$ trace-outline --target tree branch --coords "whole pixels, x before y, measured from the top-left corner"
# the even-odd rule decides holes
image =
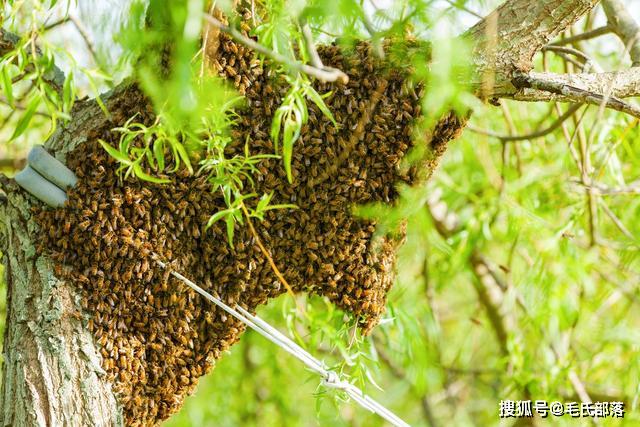
[[[610,25],[606,25],[590,31],[573,36],[561,39],[561,40],[551,43],[550,46],[562,46],[596,38],[610,33],[613,31]]]
[[[463,37],[469,38],[473,42],[472,59],[476,69],[476,78],[473,84],[477,93],[486,98],[515,91],[511,81],[514,74],[530,71],[533,67],[533,57],[555,37],[587,13],[597,4],[598,0],[578,0],[574,1],[558,0],[508,0],[489,15],[465,33]],[[483,82],[487,80],[488,75],[493,82],[490,88],[483,87]]]
[[[20,37],[13,33],[0,28],[0,57],[5,55],[13,50],[20,41]],[[64,73],[54,64],[52,70],[44,76],[43,80],[47,82],[55,91],[61,94],[65,79]],[[33,66],[31,64],[27,67],[27,71],[31,71]],[[40,55],[40,51],[36,48],[36,55]]]
[[[339,81],[343,83],[348,82],[348,76],[340,70],[330,67],[317,68],[288,58],[280,54],[269,49],[231,27],[224,24],[209,14],[205,14],[204,17],[206,21],[223,32],[227,33],[237,41],[243,44],[253,50],[266,56],[276,62],[280,63],[293,70],[301,72],[325,82],[330,82]]]
[[[596,92],[591,90],[582,88],[568,84],[562,81],[558,81],[541,74],[536,75],[530,74],[521,74],[515,76],[513,82],[516,87],[520,89],[532,89],[557,95],[562,97],[566,100],[594,105],[603,105],[609,108],[629,114],[635,117],[640,117],[640,110],[635,106],[625,102],[616,96],[610,95],[611,89]]]
[[[0,56],[4,56],[7,53],[14,49],[20,39],[16,34],[6,31],[0,27]]]
[[[559,127],[581,107],[581,104],[574,104],[548,127],[538,131],[523,135],[502,135],[486,130],[473,127],[469,125],[467,128],[473,132],[499,139],[504,142],[512,142],[535,139],[543,137],[551,133]]]
[[[625,45],[628,51],[632,61],[632,66],[636,67],[640,66],[640,28],[632,16],[627,10],[625,4],[619,0],[603,0],[602,5],[608,20],[609,25],[614,33],[620,38]]]
[[[640,68],[633,68],[627,70],[615,72],[561,74],[546,72],[531,72],[527,75],[534,81],[545,82],[554,87],[570,87],[596,94],[607,94],[618,99],[640,96]],[[569,95],[541,90],[534,87],[522,87],[512,92],[506,92],[495,96],[510,98],[520,101],[549,101],[576,102],[576,98]]]

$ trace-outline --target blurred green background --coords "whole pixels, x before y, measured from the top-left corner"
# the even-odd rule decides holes
[[[380,217],[407,219],[407,238],[399,253],[398,276],[390,295],[387,316],[369,337],[359,337],[342,314],[320,299],[299,299],[307,308],[307,318],[297,314],[289,297],[281,297],[257,313],[271,323],[298,336],[312,352],[339,369],[412,425],[437,426],[513,425],[514,420],[499,420],[499,404],[502,399],[580,402],[586,393],[591,399],[625,401],[625,420],[603,420],[602,425],[640,425],[638,398],[640,394],[640,315],[639,307],[640,259],[638,250],[640,231],[640,140],[638,120],[617,112],[599,112],[597,107],[580,107],[570,118],[541,138],[506,141],[491,135],[525,135],[548,127],[569,107],[550,103],[528,104],[502,100],[498,106],[467,102],[463,91],[452,77],[459,51],[444,42],[435,54],[442,74],[430,71],[443,107],[458,103],[474,107],[469,129],[448,150],[434,176],[424,188],[404,192],[399,206],[373,209]],[[200,383],[196,394],[188,398],[181,412],[166,422],[166,426],[315,426],[383,426],[382,420],[318,387],[318,378],[290,356],[249,331]],[[85,4],[73,5],[72,13],[84,18],[109,73],[94,62],[77,32],[62,29],[46,38],[53,44],[62,40],[73,61],[55,56],[66,70],[77,68],[79,93],[89,93],[110,86],[102,74],[125,73],[114,57],[113,21],[126,14],[123,1],[116,17],[100,6],[93,12]],[[406,2],[409,8],[422,3],[430,23],[428,35],[445,38],[471,25],[495,6],[497,1]],[[6,121],[0,133],[0,159],[19,159],[47,133],[47,121],[35,120],[22,138],[6,143],[11,125],[10,108],[0,104],[0,117]],[[617,38],[608,35],[580,46],[607,71],[630,65]],[[576,64],[550,52],[537,58],[537,70],[572,71]],[[602,24],[605,17],[598,8],[571,31],[579,32]],[[539,425],[586,425],[586,419],[573,420],[566,416],[537,421]],[[0,278],[0,331],[5,319],[5,285]],[[402,5],[379,1],[378,6],[385,14],[394,15]],[[640,0],[628,1],[629,9],[640,16]]]

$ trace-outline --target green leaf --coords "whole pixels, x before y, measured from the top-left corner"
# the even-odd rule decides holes
[[[190,162],[189,156],[183,144],[179,143],[175,143],[175,147],[180,157],[185,164],[190,173],[193,174],[193,170],[192,166]]]
[[[311,100],[332,123],[337,127],[337,124],[332,113],[327,106],[324,101],[323,97],[319,95],[317,91],[313,87],[309,86],[307,89],[306,94]]]
[[[299,206],[298,206],[294,204],[278,204],[274,205],[270,205],[264,208],[265,211],[269,210],[284,209],[299,209]]]
[[[131,165],[133,162],[128,156],[123,153],[119,151],[103,140],[99,140],[99,142],[109,155],[121,163],[128,165]]]
[[[280,131],[283,117],[285,113],[284,109],[281,105],[276,111],[274,117],[272,121],[271,132],[271,136],[274,146],[275,152],[278,152],[278,148]]]
[[[32,119],[32,118],[40,104],[41,99],[40,95],[36,95],[30,102],[26,109],[24,113],[17,122],[16,127],[9,141],[13,141],[25,132]]]
[[[273,193],[266,194],[266,192],[260,199],[257,205],[255,210],[258,212],[265,210],[265,209],[269,204],[273,195]]]
[[[168,179],[155,177],[146,173],[137,162],[132,164],[133,170],[134,172],[137,177],[143,180],[154,183],[168,183],[171,181]]]
[[[232,209],[228,208],[220,211],[211,216],[208,221],[206,225],[205,230],[207,230],[216,222],[226,216],[231,214],[232,213]]]
[[[67,75],[63,87],[63,111],[68,112],[70,111],[73,105],[75,98],[75,89],[73,85],[73,72],[74,71],[70,70]]]
[[[297,108],[294,109],[294,110],[300,118],[300,124],[303,125],[308,121],[308,110],[305,99],[303,98],[302,94],[296,92],[294,95],[295,104]]]
[[[283,137],[283,158],[285,169],[289,183],[293,182],[291,167],[293,148],[294,143],[299,136],[300,128],[300,124],[294,120],[287,120],[285,123]]]
[[[2,71],[2,83],[4,92],[6,96],[8,102],[11,107],[14,107],[13,86],[12,81],[7,64],[2,63],[4,64],[0,65]]]
[[[234,245],[233,246],[234,229],[235,223],[233,214],[226,217],[226,225],[227,235],[229,244],[233,249]]]
[[[163,140],[159,139],[154,142],[153,147],[154,156],[158,165],[158,167],[159,171],[163,171],[165,168],[164,145],[164,144]]]

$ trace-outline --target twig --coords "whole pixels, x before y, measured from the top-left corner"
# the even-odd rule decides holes
[[[480,13],[475,12],[472,10],[463,5],[457,3],[452,0],[446,0],[447,3],[454,7],[471,15],[477,18],[482,19],[485,17],[479,14]]]
[[[551,133],[559,127],[579,109],[583,105],[579,104],[574,104],[548,127],[539,131],[524,135],[501,135],[488,130],[475,128],[471,124],[466,127],[473,132],[496,138],[504,142],[511,142],[535,139],[543,137]]]
[[[287,281],[279,270],[269,252],[263,245],[252,223],[250,215],[244,203],[241,204],[242,209],[247,221],[249,228],[259,247],[259,248],[267,260],[272,270],[279,280],[285,287],[288,293],[293,297],[295,302],[295,294],[290,286]]]
[[[381,42],[380,37],[376,29],[366,13],[362,13],[361,16],[363,25],[371,37],[372,43],[376,54],[381,58],[385,57],[384,49]]]
[[[604,196],[631,195],[640,195],[640,180],[633,182],[625,187],[609,187],[596,183],[592,183],[588,185],[581,182],[574,181],[575,184],[578,184],[591,189],[599,195]]]
[[[87,30],[82,22],[74,16],[69,16],[69,19],[73,24],[84,41],[90,53],[93,58],[95,63],[99,66],[101,65],[94,45],[90,38]]]
[[[633,67],[640,67],[640,28],[632,16],[627,10],[623,2],[619,0],[603,0],[602,5],[608,20],[609,25],[614,33],[617,35],[628,48]]]
[[[484,307],[499,344],[502,355],[509,355],[509,350],[507,344],[508,336],[505,318],[499,310],[499,302],[493,297],[495,296],[492,288],[497,288],[498,291],[502,291],[500,282],[496,281],[494,276],[490,273],[491,269],[486,263],[480,254],[474,249],[470,255],[468,260],[476,279],[473,283],[480,302]],[[436,228],[443,238],[447,238],[457,231],[456,222],[447,221],[448,211],[446,204],[435,197],[426,202],[427,212],[431,217]]]
[[[581,180],[584,184],[588,184],[591,180],[591,165],[590,144],[587,139],[583,125],[583,116],[579,119],[575,117],[573,119],[575,126],[575,136],[576,134],[580,145],[581,167]],[[588,205],[589,235],[589,244],[591,248],[598,243],[597,220],[597,196],[591,190],[587,189],[586,192],[586,201]]]
[[[27,109],[24,105],[14,102],[13,105],[5,98],[0,96],[0,103],[4,104],[12,108],[23,111]],[[36,111],[35,110],[34,115],[48,118],[52,118],[51,117],[50,115],[40,111]]]
[[[517,134],[517,129],[513,120],[510,109],[505,103],[501,103],[501,108],[503,112],[503,116],[507,125],[509,135],[513,135]],[[516,160],[516,169],[519,176],[522,176],[523,172],[521,154],[519,145],[515,144],[514,147],[514,153]]]
[[[305,44],[307,51],[310,56],[311,64],[315,67],[323,70],[324,66],[320,57],[316,49],[315,44],[311,30],[308,23],[304,22],[301,26],[302,33],[305,40]]]
[[[67,23],[70,21],[70,18],[71,17],[67,16],[63,18],[53,22],[53,23],[45,25],[42,29],[43,32],[45,32]]]
[[[231,27],[224,24],[209,14],[204,14],[205,20],[223,32],[228,34],[237,41],[245,45],[251,49],[266,56],[274,61],[282,64],[295,71],[301,72],[325,82],[332,82],[337,81],[346,84],[349,79],[345,73],[338,69],[330,67],[317,68],[286,57],[265,47]]]
[[[598,199],[604,211],[607,215],[621,232],[627,237],[632,240],[636,240],[635,236],[632,234],[622,222],[609,207],[604,200]]]
[[[572,136],[571,135],[565,121],[561,125],[563,135],[567,144],[567,147],[571,156],[575,163],[579,171],[581,168],[577,153],[573,145],[573,141],[576,135],[575,131]],[[559,116],[562,111],[559,102],[553,102],[553,108]],[[546,55],[543,55],[543,69],[548,72],[548,65]],[[588,108],[585,108],[581,117],[579,120],[581,122],[585,115]]]
[[[563,53],[571,55],[581,59],[583,62],[583,64],[578,64],[583,72],[587,72],[593,69],[597,72],[600,72],[594,60],[590,56],[579,50],[570,47],[553,45],[546,45],[541,51],[547,51],[559,53]]]
[[[520,73],[516,75],[513,80],[514,86],[520,89],[528,88],[540,91],[547,92],[561,96],[574,102],[578,102],[601,106],[602,104],[608,108],[628,114],[640,118],[640,109],[614,96],[608,96],[588,90],[566,84],[550,79],[546,79],[539,72],[537,75]]]
[[[502,293],[507,291],[509,286],[501,280],[497,272],[483,256],[474,250],[471,254],[469,259],[473,268],[475,274],[476,272],[476,265],[486,268],[486,275],[495,283],[495,287],[498,292]],[[450,227],[443,223],[441,218],[447,216],[456,214],[449,213],[447,207],[444,203],[440,213],[434,216],[431,205],[435,200],[431,200],[426,204],[428,213],[430,214],[436,224],[436,228],[443,238],[448,238],[460,228],[458,227]],[[579,376],[572,370],[570,370],[568,376],[575,392],[584,401],[591,401],[590,394]],[[498,316],[496,325],[492,322],[493,327],[504,327],[506,321],[503,314],[499,311],[497,305],[487,314]],[[522,296],[516,293],[516,303],[527,317],[531,317],[529,313],[529,309]],[[555,360],[561,360],[561,356],[558,351],[552,343],[546,344],[554,356]],[[506,333],[506,330],[501,332],[495,329],[496,334]],[[539,333],[544,336],[544,331],[539,327]]]
[[[555,53],[565,61],[574,65],[580,69],[584,71],[588,71],[588,67],[583,63],[575,59],[569,55],[561,52],[557,52]]]
[[[606,25],[596,29],[580,34],[562,39],[557,41],[550,44],[552,46],[560,46],[569,44],[573,44],[578,42],[588,40],[602,36],[608,34],[612,32],[612,26]]]

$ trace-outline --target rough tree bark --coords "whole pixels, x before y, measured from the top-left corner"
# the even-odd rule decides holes
[[[98,349],[85,325],[79,306],[79,294],[74,286],[57,279],[49,257],[36,255],[37,231],[30,212],[32,200],[11,181],[3,179],[0,183],[8,197],[0,206],[0,246],[4,255],[5,277],[7,285],[7,319],[4,340],[4,367],[2,385],[0,420],[2,425],[23,426],[82,426],[93,425],[97,426],[122,425],[122,414],[110,385],[105,381]],[[87,139],[87,134],[105,121],[105,116],[95,101],[78,103],[69,126],[61,129],[45,144],[63,160],[66,153]],[[123,93],[126,85],[104,97],[107,107]]]
[[[0,242],[8,287],[8,304],[7,327],[4,340],[4,369],[2,382],[0,424],[18,426],[49,425],[122,425],[122,415],[110,384],[104,380],[98,347],[85,327],[79,305],[79,296],[73,285],[57,279],[48,257],[36,255],[37,231],[30,213],[32,200],[16,189],[15,184],[2,178],[0,186],[8,194],[5,201],[0,200]],[[532,58],[545,44],[591,9],[598,0],[509,0],[467,33],[475,45],[474,58],[479,78],[478,85],[485,89],[489,75],[492,89],[479,94],[487,97],[518,92],[510,82],[515,72],[530,72]],[[77,103],[72,115],[73,119],[67,127],[59,129],[45,145],[61,159],[74,147],[85,140],[91,130],[102,126],[108,120],[95,101],[89,100]],[[104,97],[107,106],[125,92],[125,84]]]

